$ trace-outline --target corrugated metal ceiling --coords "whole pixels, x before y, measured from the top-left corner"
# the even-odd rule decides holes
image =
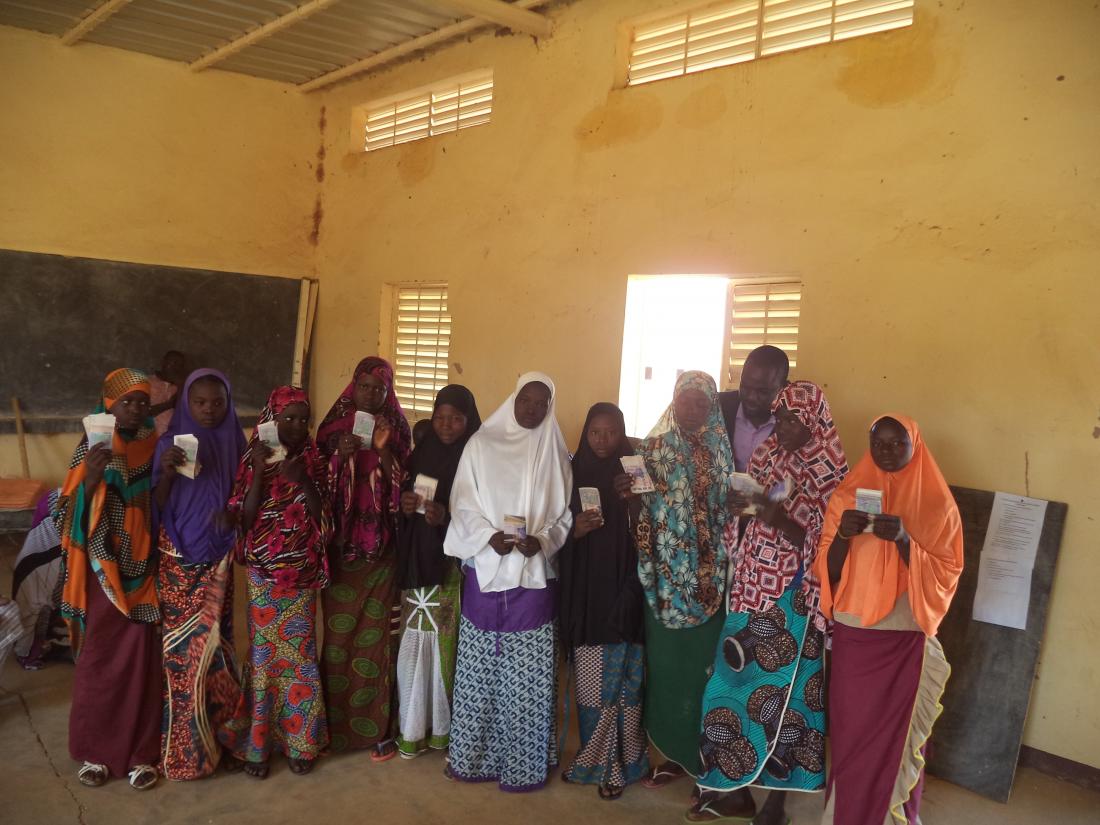
[[[311,13],[217,61],[212,67],[293,84],[303,83],[469,18],[434,0],[338,0],[329,4],[289,0],[81,0],[0,0],[0,23],[62,36],[93,14],[112,11],[81,36],[81,40],[187,63],[193,62],[298,9]]]

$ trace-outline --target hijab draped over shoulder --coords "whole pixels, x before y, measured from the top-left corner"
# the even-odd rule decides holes
[[[875,625],[890,613],[901,595],[906,593],[915,620],[927,636],[934,636],[950,605],[963,568],[963,535],[959,513],[953,496],[919,430],[917,423],[907,416],[892,413],[874,420],[870,429],[887,417],[903,425],[914,447],[910,462],[896,473],[880,469],[868,451],[831,497],[824,523],[815,568],[821,581],[821,611],[831,620],[834,610],[859,617],[864,627]],[[910,538],[910,560],[906,567],[894,542],[881,540],[869,532],[851,538],[849,553],[835,591],[829,584],[827,559],[829,547],[837,533],[843,511],[854,508],[856,488],[882,490],[882,512],[899,516]]]
[[[174,413],[166,431],[158,441],[153,462],[153,487],[159,483],[162,475],[161,458],[165,452],[173,447],[175,435],[193,434],[199,441],[198,458],[200,470],[194,480],[177,474],[164,507],[157,507],[154,522],[165,531],[185,565],[204,564],[220,561],[235,543],[235,531],[220,526],[215,517],[226,507],[246,442],[233,402],[230,384],[225,375],[215,369],[200,369],[191,373],[179,394]],[[216,428],[207,429],[194,420],[190,412],[189,393],[196,380],[215,378],[226,388],[226,416]]]
[[[283,462],[279,461],[265,466],[262,502],[250,529],[239,538],[235,554],[238,560],[246,563],[266,580],[291,589],[322,588],[329,583],[329,569],[324,547],[331,533],[327,464],[312,438],[307,438],[300,451],[308,478],[313,482],[322,503],[322,517],[319,523],[310,516],[306,495],[301,485],[284,477],[281,471]],[[291,404],[300,403],[309,406],[308,394],[299,387],[283,386],[273,391],[257,422],[257,426],[241,459],[228,508],[240,513],[254,477],[252,454],[259,440],[258,425],[273,420]]]
[[[531,371],[519,377],[514,391],[468,442],[459,463],[450,499],[451,522],[445,542],[445,552],[474,567],[481,592],[499,592],[520,586],[531,589],[545,588],[549,579],[557,577],[551,560],[565,542],[573,519],[568,506],[573,478],[568,454],[555,414],[556,389],[549,376]],[[528,559],[516,549],[502,557],[489,546],[490,537],[504,528],[504,516],[525,517],[527,534],[539,538],[543,551]],[[543,421],[533,429],[524,428],[515,418],[514,404],[519,393],[528,383],[542,383],[550,392],[549,408]]]
[[[337,450],[339,435],[353,431],[355,415],[354,390],[359,378],[365,374],[372,375],[384,384],[386,395],[382,408],[375,416],[385,419],[390,428],[388,448],[401,467],[405,467],[411,448],[411,431],[393,386],[393,369],[387,360],[371,355],[359,362],[348,385],[326,415],[317,432],[318,447],[329,463],[334,501],[335,543],[346,561],[377,558],[388,548],[393,537],[399,503],[401,482],[399,478],[387,479],[381,468],[379,452],[367,445],[356,452],[351,460],[342,463]]]
[[[133,622],[158,623],[160,614],[155,584],[155,555],[151,535],[150,485],[152,460],[157,441],[153,420],[148,417],[136,431],[128,433],[115,428],[111,445],[112,456],[104,471],[102,480],[90,497],[85,490],[87,439],[84,435],[73,456],[59,496],[55,518],[63,552],[64,570],[61,611],[68,622],[74,650],[78,652],[85,628],[89,571],[113,605]],[[105,379],[96,413],[106,412],[120,397],[135,391],[150,393],[147,375],[139,370],[125,368],[112,371]]]
[[[730,515],[727,502],[733,469],[732,448],[719,404],[715,382],[708,374],[697,371],[684,372],[675,383],[674,400],[646,440],[638,446],[657,492],[642,495],[642,508],[636,532],[639,577],[648,602],[657,619],[667,628],[678,629],[700,625],[722,608],[725,583],[727,552],[722,536]],[[681,429],[674,415],[675,397],[692,388],[703,393],[711,404],[705,424],[697,431]]]
[[[819,630],[825,630],[825,623],[818,612],[819,586],[811,567],[818,546],[828,500],[848,472],[848,465],[828,402],[821,388],[809,381],[796,381],[786,385],[773,404],[773,411],[782,407],[791,411],[810,432],[809,441],[796,451],[788,451],[781,446],[774,432],[753,454],[747,471],[766,490],[788,478],[793,483],[792,492],[783,505],[786,515],[806,531],[802,546],[793,545],[782,531],[757,518],[751,520],[733,557],[729,604],[730,612],[754,613],[767,610],[779,599],[799,574],[803,574],[801,589]],[[736,543],[736,521],[731,521],[726,533],[732,547]]]
[[[409,460],[406,488],[411,490],[418,473],[438,480],[434,500],[445,504],[449,502],[460,459],[470,437],[481,428],[481,420],[473,394],[463,385],[451,384],[439,391],[432,411],[445,404],[457,409],[466,417],[467,423],[465,433],[451,445],[444,444],[430,427],[422,440],[418,442]],[[437,527],[429,525],[421,514],[401,518],[399,523],[398,540],[398,574],[401,587],[405,589],[442,585],[447,573],[448,565],[455,562],[446,558],[443,551],[443,544],[450,518],[449,512],[444,524]]]

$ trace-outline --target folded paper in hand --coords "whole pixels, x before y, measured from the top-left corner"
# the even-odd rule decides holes
[[[631,491],[636,494],[655,492],[655,486],[645,467],[643,456],[631,455],[633,456],[622,456],[620,460],[624,470],[632,479]]]
[[[414,491],[420,498],[420,503],[415,511],[423,515],[426,511],[425,503],[433,500],[438,486],[438,480],[432,477],[422,474],[417,474],[414,483]]]
[[[257,430],[260,440],[272,450],[272,455],[266,459],[266,464],[273,464],[286,458],[286,450],[279,439],[277,424],[273,421],[258,424]]]
[[[177,472],[182,476],[193,479],[199,474],[201,468],[198,459],[199,442],[196,436],[191,434],[178,434],[173,437],[173,444],[183,450],[185,457],[185,463],[177,467]]]
[[[115,415],[108,413],[95,413],[84,417],[83,422],[88,439],[88,449],[98,444],[103,443],[111,447],[116,421]]]

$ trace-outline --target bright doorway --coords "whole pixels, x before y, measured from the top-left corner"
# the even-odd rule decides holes
[[[620,381],[619,404],[624,414],[628,435],[644,438],[670,403],[676,379],[685,370],[702,370],[715,378],[718,386],[722,387],[729,314],[727,306],[729,277],[694,275],[663,275],[659,276],[631,276],[628,281]]]

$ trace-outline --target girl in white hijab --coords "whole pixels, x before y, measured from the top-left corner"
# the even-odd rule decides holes
[[[530,791],[544,786],[550,768],[556,764],[556,721],[554,716],[556,576],[554,557],[566,540],[573,520],[569,507],[572,479],[569,456],[554,414],[555,386],[549,377],[535,371],[521,376],[512,395],[468,442],[459,464],[450,499],[451,520],[444,546],[446,554],[462,559],[465,573],[447,776],[466,781],[496,781],[504,791]]]

